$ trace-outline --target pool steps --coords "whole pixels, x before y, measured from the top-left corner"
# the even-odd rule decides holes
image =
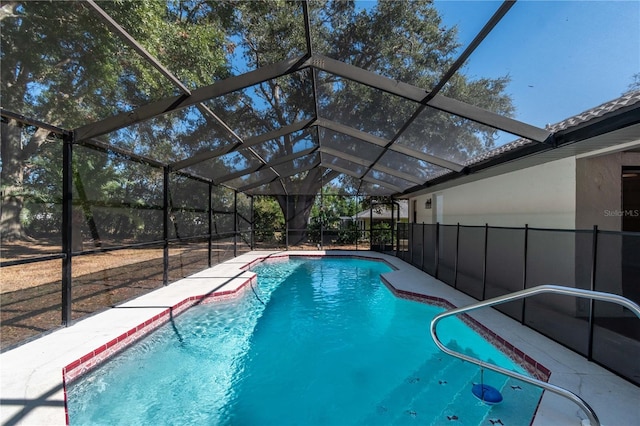
[[[507,376],[512,377],[542,388],[570,400],[580,407],[583,413],[587,415],[588,423],[593,426],[599,426],[600,422],[596,413],[586,401],[576,394],[566,389],[535,378],[526,376],[483,361],[446,347],[440,340],[437,334],[437,324],[440,320],[449,316],[464,314],[471,311],[529,297],[535,295],[548,293],[578,297],[618,304],[628,309],[640,319],[640,305],[624,297],[614,294],[557,285],[541,285],[468,305],[464,307],[452,309],[435,316],[431,322],[430,332],[433,340],[442,351],[453,356]]]
[[[470,363],[459,360],[450,363],[435,372],[425,367],[444,358],[434,353],[429,360],[407,377],[373,407],[371,412],[360,424],[372,425],[405,424],[414,423],[424,425],[426,419],[433,419],[432,425],[442,425],[454,420],[464,424],[491,424],[491,419],[496,424],[518,424],[522,422],[522,413],[496,406],[489,408],[474,397],[471,391],[472,385],[481,381],[480,368]],[[523,404],[523,398],[527,399],[527,406],[536,407],[542,392],[524,392],[520,393],[511,387],[513,379],[489,371],[484,373],[484,380],[499,388],[507,400],[506,405]],[[442,386],[456,390],[455,396],[451,398],[450,393],[437,391]]]

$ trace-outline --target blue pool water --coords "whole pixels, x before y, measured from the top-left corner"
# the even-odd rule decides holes
[[[341,257],[320,259],[293,259],[287,262],[265,263],[255,268],[259,278],[255,290],[257,297],[250,291],[240,300],[199,306],[192,308],[98,369],[75,382],[67,389],[69,417],[71,425],[148,425],[152,424],[243,425],[346,425],[432,424],[436,425],[529,424],[540,396],[540,391],[524,383],[503,377],[441,353],[431,340],[428,330],[431,318],[443,309],[397,298],[380,282],[380,274],[391,270],[385,263]],[[439,324],[439,335],[448,346],[472,353],[485,360],[522,372],[520,367],[455,318],[447,318]],[[502,390],[504,400],[500,405],[488,406],[476,399],[471,392],[472,384],[482,382]]]

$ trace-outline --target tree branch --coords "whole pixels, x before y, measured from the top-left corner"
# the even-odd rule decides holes
[[[38,128],[29,140],[23,149],[21,153],[21,157],[22,161],[26,160],[36,153],[39,148],[45,143],[50,133],[50,131],[42,128]]]
[[[6,18],[10,18],[19,16],[15,13],[16,6],[17,7],[18,6],[18,2],[7,2],[9,3],[2,4],[0,7],[0,21],[1,21]]]

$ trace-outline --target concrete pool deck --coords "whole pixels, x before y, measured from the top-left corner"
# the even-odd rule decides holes
[[[63,369],[74,375],[81,373],[84,368],[114,352],[122,345],[147,332],[181,310],[202,300],[204,296],[233,297],[236,291],[245,291],[253,274],[243,268],[266,257],[345,255],[385,260],[397,270],[384,274],[385,280],[397,290],[445,299],[456,306],[465,306],[476,301],[397,258],[378,253],[365,251],[309,251],[295,252],[257,251],[245,254],[100,313],[0,354],[0,418],[3,425],[23,424],[28,425],[64,425],[66,421],[64,401]],[[623,426],[640,424],[640,388],[624,380],[573,352],[492,309],[484,309],[471,313],[472,317],[551,371],[550,383],[575,392],[591,405],[604,426]],[[575,404],[558,396],[545,391],[540,404],[533,425],[580,425],[585,416]],[[425,338],[429,338],[428,323],[425,323]]]

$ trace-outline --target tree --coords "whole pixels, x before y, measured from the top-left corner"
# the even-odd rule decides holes
[[[2,95],[4,107],[68,129],[174,94],[172,85],[113,35],[84,2],[9,2],[2,4]],[[120,1],[99,3],[105,10],[190,88],[306,53],[302,2],[267,1],[243,2],[186,1]],[[456,28],[445,28],[431,1],[381,2],[368,9],[359,9],[353,1],[309,1],[313,50],[387,77],[430,89],[456,58]],[[331,74],[306,69],[206,102],[235,132],[246,138],[320,115],[390,140],[417,108],[416,104]],[[196,106],[106,135],[109,143],[117,144],[164,161],[173,161],[212,148],[212,133],[209,119]],[[492,145],[494,130],[437,111],[420,116],[402,142],[425,151],[424,140],[429,140],[428,152],[454,160],[466,158]],[[303,239],[318,189],[340,175],[329,168],[314,168],[282,179],[287,190],[280,189],[276,197],[290,229],[298,230],[290,235],[292,245]],[[509,78],[471,79],[458,72],[443,89],[443,93],[508,116],[513,111],[509,97],[503,93]],[[21,146],[15,135],[3,140],[3,186],[20,189],[26,162],[46,139],[46,130]],[[318,139],[314,131],[303,130],[254,147],[266,161],[301,152],[308,138]],[[231,172],[243,169],[251,156],[245,151],[201,166]],[[20,206],[20,191],[6,190],[3,203],[14,202],[15,208],[3,209],[3,233],[17,223]],[[295,160],[295,166],[313,165],[313,154]],[[414,172],[416,165],[396,163],[397,170]],[[17,125],[10,120],[2,130],[9,136]],[[356,188],[360,184],[349,178],[342,181]],[[312,80],[316,82],[318,96],[315,100]]]
[[[354,2],[332,1],[309,2],[313,47],[315,51],[391,78],[426,88],[433,87],[443,73],[454,61],[457,45],[455,28],[444,28],[437,11],[430,0],[405,2],[379,2],[371,9],[359,10]],[[316,73],[318,114],[389,139],[418,106],[405,100],[327,73]],[[236,30],[247,69],[254,69],[305,52],[305,43],[301,3],[290,3],[250,2],[239,6]],[[234,128],[242,129],[250,135],[264,133],[315,115],[315,108],[311,91],[312,71],[306,70],[266,82],[244,93],[245,101],[234,105],[242,107],[230,108],[220,101],[217,106],[226,110],[225,117]],[[425,137],[433,146],[429,152],[459,162],[492,146],[495,130],[438,111],[418,119],[415,126],[420,130],[412,133],[404,143],[424,150]],[[334,179],[338,174],[323,175],[323,169],[317,168],[284,179],[286,185],[296,190],[288,195],[278,195],[277,199],[291,229],[305,229],[317,193],[322,185]],[[447,84],[443,93],[507,116],[514,111],[510,99],[504,92],[509,78],[473,80],[458,73]],[[305,135],[293,134],[283,137],[267,149],[268,157],[273,158],[293,154],[296,142]],[[304,239],[305,233],[301,231],[293,235],[292,245]],[[400,171],[412,165],[395,164]],[[358,183],[351,179],[344,180],[357,188]]]
[[[256,240],[260,242],[271,243],[277,242],[275,231],[284,231],[284,218],[280,209],[277,203],[272,197],[262,196],[256,196],[254,199],[254,227]]]
[[[629,94],[634,92],[640,90],[640,72],[636,73],[632,76],[632,82],[628,85],[627,90],[622,94]]]
[[[4,108],[60,127],[69,129],[173,94],[175,90],[169,82],[111,32],[85,2],[47,2],[9,1],[0,6],[2,49],[1,89]],[[226,46],[222,28],[229,25],[231,7],[225,3],[184,2],[120,1],[99,3],[152,54],[189,87],[211,83],[214,79],[228,75],[225,63]],[[25,139],[21,138],[20,126],[14,119],[2,123],[2,204],[1,233],[4,240],[25,238],[26,234],[20,222],[20,216],[24,203],[23,185],[29,162],[48,139],[49,131],[40,128]],[[166,149],[166,144],[157,146],[158,150]]]

